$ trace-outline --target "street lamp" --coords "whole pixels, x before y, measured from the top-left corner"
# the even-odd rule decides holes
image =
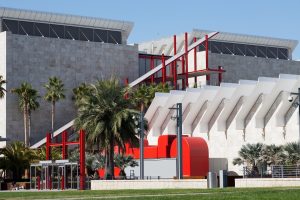
[[[144,180],[144,113],[145,112],[141,111],[139,116],[137,116],[137,118],[135,122],[138,128],[137,129],[136,133],[139,133],[140,137],[139,143],[140,142],[139,146],[140,154],[140,179]]]
[[[298,138],[299,142],[299,146],[300,144],[300,88],[298,88],[298,92],[297,93],[291,92],[290,95],[294,95],[298,96],[298,102],[293,102],[293,101],[293,99],[294,101],[293,96],[289,96],[288,99],[288,101],[294,103],[291,105],[296,106],[298,106],[298,112],[299,128],[299,140]]]
[[[182,160],[182,103],[177,103],[175,107],[172,107],[168,109],[175,110],[176,110],[176,117],[172,117],[170,118],[176,120],[176,126],[177,144],[177,151],[176,168],[176,175],[178,179],[182,179],[183,177]]]

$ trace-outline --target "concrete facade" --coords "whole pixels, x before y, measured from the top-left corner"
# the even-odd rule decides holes
[[[207,188],[207,180],[205,179],[192,179],[190,180],[106,180],[91,180],[91,190],[113,190],[134,189],[173,189],[177,188],[178,189],[202,189]]]
[[[51,118],[50,111],[51,107],[49,103],[42,100],[45,93],[43,85],[47,82],[49,77],[56,76],[63,80],[65,88],[66,99],[57,103],[56,110],[55,130],[73,119],[76,114],[72,97],[72,89],[80,84],[84,82],[91,83],[99,79],[105,79],[115,75],[122,82],[128,77],[130,82],[138,77],[138,51],[137,46],[124,45],[94,42],[76,41],[63,39],[18,35],[11,34],[10,32],[2,32],[0,35],[0,72],[7,81],[6,88],[9,91],[13,88],[19,87],[22,82],[26,81],[32,84],[33,88],[38,89],[40,96],[40,108],[32,112],[32,117],[31,144],[39,140],[44,137],[46,132],[51,130]],[[2,137],[7,137],[13,140],[17,140],[24,141],[24,133],[23,116],[18,106],[17,96],[15,94],[7,93],[4,99],[0,101],[1,108],[0,123],[0,133]],[[5,146],[5,141],[0,144]]]
[[[261,187],[299,187],[300,185],[300,179],[298,178],[252,178],[248,179],[235,179],[235,187],[240,188],[247,188],[256,187],[254,188]]]

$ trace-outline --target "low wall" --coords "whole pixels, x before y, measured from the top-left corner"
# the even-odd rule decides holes
[[[172,189],[176,188],[180,189],[184,189],[191,188],[189,189],[198,188],[207,188],[207,180],[205,179],[195,179],[191,180],[92,180],[91,183],[91,190],[109,190],[130,189]]]
[[[283,187],[296,186],[300,186],[300,178],[246,178],[244,179],[235,179],[235,187],[239,188],[252,187]]]

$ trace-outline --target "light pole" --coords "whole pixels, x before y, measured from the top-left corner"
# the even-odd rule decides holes
[[[299,137],[298,142],[300,146],[300,88],[298,88],[298,92],[296,93],[292,92],[289,94],[298,96],[298,102],[294,102],[293,101],[293,97],[291,96],[288,97],[288,101],[291,102],[293,102],[294,107],[295,106],[298,106],[298,118],[299,122],[298,120],[299,126]]]
[[[139,121],[140,121],[139,125],[140,123],[140,179],[144,180],[144,114],[142,110],[140,113]]]
[[[176,111],[176,117],[171,118],[174,119],[176,119],[176,126],[177,144],[177,151],[176,168],[176,175],[178,179],[182,179],[183,177],[182,160],[182,103],[178,103],[177,102],[176,107],[172,107],[168,109],[175,109]]]
[[[137,127],[136,133],[139,134],[140,138],[139,142],[140,160],[140,179],[144,180],[144,113],[142,110],[139,115],[133,117],[134,120]]]

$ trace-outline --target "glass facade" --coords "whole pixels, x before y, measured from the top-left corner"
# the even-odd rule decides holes
[[[15,34],[35,36],[55,38],[86,41],[99,42],[107,43],[120,44],[122,43],[122,37],[120,31],[105,30],[99,29],[87,28],[72,26],[53,24],[42,23],[23,21],[7,19],[2,19],[2,31],[9,31]]]
[[[288,49],[284,48],[270,47],[254,45],[242,44],[238,44],[226,42],[214,41],[210,41],[208,42],[209,46],[209,50],[213,53],[222,54],[237,55],[255,57],[270,58],[277,59],[281,59],[288,60],[289,58],[289,54]],[[199,51],[205,51],[205,47],[202,43],[199,47]]]

